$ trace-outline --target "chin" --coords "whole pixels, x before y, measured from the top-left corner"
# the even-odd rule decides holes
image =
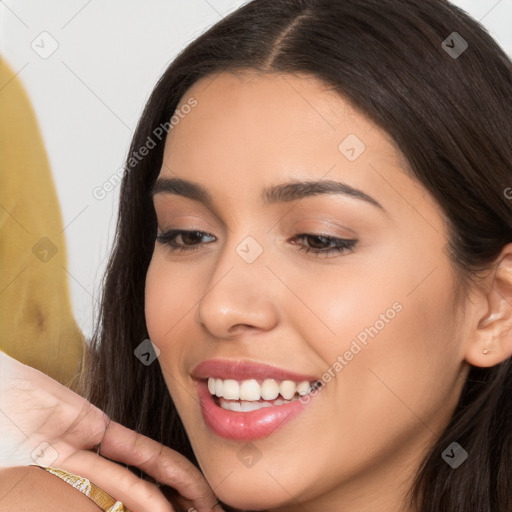
[[[250,491],[249,490],[247,496],[242,490],[236,491],[239,494],[226,493],[226,496],[222,495],[225,493],[217,493],[218,499],[224,504],[238,511],[251,512],[262,511],[264,512],[273,510],[280,506],[283,506],[286,502],[278,500],[274,500],[270,497],[257,496],[254,490]]]
[[[218,499],[231,507],[244,511],[264,511],[271,510],[288,505],[298,504],[291,496],[295,496],[296,492],[292,489],[286,489],[285,485],[281,486],[276,479],[272,478],[269,473],[264,470],[258,470],[245,469],[238,472],[235,470],[225,470],[220,473],[227,475],[223,478],[208,479]]]

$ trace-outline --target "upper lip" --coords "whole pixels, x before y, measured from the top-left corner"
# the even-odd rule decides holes
[[[241,360],[219,359],[211,359],[200,362],[194,367],[190,374],[197,379],[204,379],[211,377],[222,379],[230,379],[242,381],[249,379],[260,379],[291,380],[297,382],[307,381],[313,382],[319,379],[314,376],[301,374],[271,365]]]

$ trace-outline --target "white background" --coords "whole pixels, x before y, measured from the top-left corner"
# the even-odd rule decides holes
[[[18,76],[28,93],[34,107],[49,158],[62,211],[67,243],[69,280],[73,310],[78,323],[87,338],[91,335],[94,301],[98,296],[100,279],[104,269],[115,225],[119,186],[101,199],[94,198],[93,191],[101,186],[123,166],[133,131],[151,90],[170,62],[181,49],[224,16],[247,1],[241,0],[45,0],[5,0],[0,3],[0,54]],[[453,2],[480,21],[512,56],[512,0],[458,0]],[[58,43],[58,49],[46,59],[41,58],[30,45],[40,43],[41,32],[48,32]],[[47,39],[44,47],[48,48],[51,41]]]

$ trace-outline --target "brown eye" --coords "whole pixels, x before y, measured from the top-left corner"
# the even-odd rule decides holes
[[[202,234],[198,231],[185,231],[180,234],[177,236],[181,236],[182,240],[183,241],[185,245],[193,245],[193,244],[198,242],[198,239],[201,239]]]
[[[159,243],[167,245],[171,251],[180,251],[196,250],[207,242],[199,241],[204,237],[210,237],[214,238],[213,235],[199,231],[175,230],[170,230],[166,232],[157,234],[156,239]],[[181,237],[183,244],[182,244],[177,241],[177,237]]]
[[[307,251],[306,253],[312,252],[319,256],[322,254],[326,254],[351,252],[359,240],[349,239],[342,239],[323,235],[307,234],[300,234],[295,237],[295,239],[300,239],[307,240],[310,247],[302,245],[299,245],[299,250]]]

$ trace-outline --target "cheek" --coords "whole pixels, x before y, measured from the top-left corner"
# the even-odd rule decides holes
[[[452,295],[453,273],[448,263],[432,256],[419,259],[417,254],[408,254],[408,264],[404,264],[391,250],[381,253],[378,265],[355,265],[336,278],[336,274],[315,277],[323,284],[320,291],[319,284],[294,290],[307,298],[307,305],[321,318],[303,324],[307,339],[315,341],[315,348],[325,365],[322,378],[332,392],[341,393],[336,399],[345,411],[367,411],[370,418],[376,410],[385,417],[392,409],[396,418],[407,419],[411,412],[404,404],[414,404],[428,416],[444,401],[456,378],[461,361],[460,342],[452,333],[454,325]]]
[[[378,254],[379,265],[375,264],[376,256],[363,254],[347,258],[347,263],[343,265],[327,267],[313,273],[297,271],[295,276],[290,276],[288,280],[294,284],[293,291],[300,301],[288,301],[296,307],[294,319],[303,319],[305,339],[314,342],[315,348],[320,350],[326,363],[332,364],[338,355],[350,349],[353,340],[357,340],[363,348],[373,337],[377,330],[379,338],[387,330],[389,324],[396,322],[401,313],[406,296],[416,281],[417,270],[398,265],[394,252],[387,247]]]
[[[161,351],[169,349],[168,340],[175,338],[172,333],[179,325],[180,319],[184,317],[190,308],[191,304],[186,292],[193,286],[182,286],[180,282],[180,272],[172,271],[161,256],[155,254],[152,259],[146,276],[145,293],[145,316],[149,337]]]
[[[177,386],[177,377],[182,366],[187,345],[187,337],[183,334],[186,327],[186,315],[194,314],[191,310],[194,303],[194,298],[190,292],[193,288],[190,282],[190,275],[188,278],[180,277],[185,273],[174,270],[161,255],[155,254],[152,259],[146,276],[145,293],[145,314],[147,330],[150,338],[160,351],[158,361],[169,392],[178,410],[183,410],[180,391],[181,386]],[[180,281],[186,279],[187,285]]]
[[[427,423],[441,421],[449,412],[455,401],[457,391],[454,386],[461,362],[458,339],[452,336],[453,325],[451,297],[449,287],[452,277],[448,267],[439,266],[431,276],[412,292],[402,293],[396,288],[380,294],[384,301],[368,301],[362,309],[364,313],[354,310],[350,330],[346,330],[347,336],[337,348],[348,351],[337,353],[344,355],[345,362],[336,379],[344,390],[340,398],[345,409],[351,411],[366,411],[366,417],[375,419],[366,428],[373,431],[371,438],[382,439],[378,418],[387,418],[389,430],[399,433],[407,425],[420,424],[418,417]],[[392,311],[387,309],[395,302],[400,306]]]
[[[149,337],[160,349],[159,341],[164,328],[164,307],[167,307],[166,302],[167,298],[165,293],[166,287],[159,284],[159,275],[158,266],[154,257],[151,261],[147,272],[145,286],[145,316]]]

